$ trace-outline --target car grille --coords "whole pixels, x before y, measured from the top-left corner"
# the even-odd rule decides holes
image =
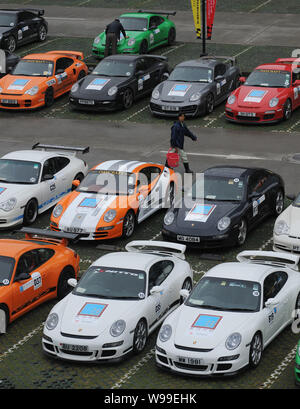
[[[208,368],[208,366],[206,365],[193,365],[176,362],[173,362],[176,367],[180,369],[184,369],[187,370],[203,372],[207,370]]]
[[[274,118],[275,114],[273,113],[271,114],[265,114],[263,118],[265,120],[271,119]]]
[[[96,336],[92,336],[78,335],[65,333],[61,332],[61,335],[65,337],[80,339],[93,339],[97,338],[97,334]]]
[[[2,103],[2,101],[0,105],[6,107],[18,107],[21,106],[17,103],[18,104],[6,103]]]
[[[72,351],[61,349],[60,350],[62,353],[76,356],[92,356],[93,354],[93,352],[78,352]]]
[[[187,347],[183,346],[174,344],[175,348],[188,351],[201,352],[209,352],[213,350],[214,349],[205,349],[201,348]]]
[[[157,104],[151,103],[150,105],[152,110],[154,110],[154,111],[166,114],[174,114],[176,115],[179,111],[166,111],[162,109],[162,106]],[[192,105],[188,106],[185,106],[187,107],[181,106],[179,108],[181,113],[182,112],[188,114],[195,114],[198,108],[198,106],[196,105]]]
[[[260,118],[258,117],[247,117],[239,115],[237,115],[236,118],[241,121],[245,121],[250,122],[250,121],[252,122],[256,122],[260,121]]]

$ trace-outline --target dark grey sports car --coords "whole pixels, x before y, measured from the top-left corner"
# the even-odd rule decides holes
[[[160,84],[153,90],[150,103],[150,109],[153,115],[168,116],[177,116],[178,112],[184,112],[187,117],[194,117],[199,115],[211,113],[216,105],[222,103],[239,84],[240,71],[236,64],[235,58],[229,57],[221,57],[207,56],[194,60],[184,61],[176,66],[167,80]]]

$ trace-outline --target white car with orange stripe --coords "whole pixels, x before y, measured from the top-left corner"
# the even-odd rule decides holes
[[[82,182],[77,184],[77,188],[58,203],[52,212],[50,228],[56,231],[73,232],[80,233],[81,240],[97,240],[121,237],[130,237],[134,232],[136,225],[172,201],[176,187],[176,179],[174,171],[160,164],[125,160],[112,160],[103,162],[92,168]]]

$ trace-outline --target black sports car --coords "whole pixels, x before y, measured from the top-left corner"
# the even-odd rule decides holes
[[[44,15],[44,10],[36,9],[0,9],[0,48],[6,49],[13,53],[18,46],[38,40],[39,41],[43,41],[46,39],[48,30],[48,24],[42,16]]]
[[[181,242],[205,249],[241,245],[245,242],[248,232],[255,227],[268,215],[279,215],[283,210],[285,193],[283,180],[280,176],[266,169],[260,168],[243,168],[235,166],[216,166],[206,170],[201,174],[196,175],[191,187],[184,195],[183,199],[178,202],[169,209],[164,218],[162,233],[166,240]]]
[[[8,50],[1,50],[0,48],[0,77],[1,77],[11,72],[15,66],[16,66],[20,59],[20,57],[15,54],[10,53]]]
[[[199,115],[211,113],[216,105],[222,103],[239,84],[240,71],[236,64],[235,58],[229,57],[211,57],[207,56],[194,60],[185,61],[177,65],[172,72],[167,80],[157,86],[152,93],[150,104],[150,109],[153,115],[176,117],[179,111],[184,112],[186,116],[195,117]]]
[[[168,63],[166,57],[151,55],[121,55],[117,54],[104,58],[94,69],[91,74],[74,84],[71,90],[69,100],[72,107],[85,110],[114,110],[120,107],[127,109],[131,107],[135,99],[142,97],[150,93],[157,84],[163,80],[169,71]]]

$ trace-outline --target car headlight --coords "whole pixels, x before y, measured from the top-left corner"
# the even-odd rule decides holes
[[[271,108],[276,106],[278,104],[279,100],[279,99],[275,97],[273,98],[269,101],[269,107],[271,107]]]
[[[111,87],[108,91],[108,95],[111,96],[115,95],[117,93],[118,89],[116,86]]]
[[[71,93],[73,93],[77,92],[78,88],[79,90],[79,85],[80,84],[77,83],[73,84],[73,85],[71,89]]]
[[[124,331],[126,327],[126,324],[124,320],[117,320],[117,321],[113,323],[110,329],[110,334],[114,337],[120,336]]]
[[[11,198],[6,201],[1,203],[0,204],[0,209],[1,209],[7,212],[12,210],[15,206],[17,201],[16,198]]]
[[[173,211],[168,211],[165,216],[164,219],[164,223],[167,225],[171,225],[173,222],[175,218],[175,215]]]
[[[225,347],[229,350],[233,350],[237,348],[240,345],[242,338],[241,334],[236,332],[236,333],[231,334],[227,339],[225,343]]]
[[[63,206],[61,204],[57,204],[54,209],[52,214],[54,218],[55,217],[59,217],[61,214],[63,210]]]
[[[57,313],[50,313],[46,321],[46,327],[48,330],[52,330],[56,328],[57,324],[58,324],[59,318]]]
[[[117,210],[111,209],[107,211],[104,216],[104,221],[108,223],[112,221],[116,216],[117,212],[115,211]]]
[[[279,220],[279,221],[275,223],[274,229],[274,233],[277,235],[287,235],[289,232],[289,227],[285,221],[283,220]]]
[[[29,94],[29,95],[33,96],[37,94],[39,90],[38,86],[33,86],[33,87],[26,91],[25,90],[25,94]]]
[[[159,337],[160,341],[165,342],[169,340],[172,334],[172,329],[171,325],[167,324],[166,324],[162,326],[159,332]]]
[[[154,90],[152,93],[152,98],[155,99],[159,99],[160,93],[158,90]]]
[[[128,46],[133,46],[135,44],[136,40],[135,38],[130,38],[128,41]]]
[[[98,35],[96,38],[95,36],[94,43],[94,44],[98,44],[100,42],[100,38]]]
[[[236,100],[235,94],[234,96],[233,94],[229,96],[227,100],[227,102],[229,105],[233,104]]]
[[[217,227],[219,231],[222,231],[228,228],[230,224],[231,220],[229,217],[225,216],[226,217],[222,217],[218,222]]]
[[[196,101],[200,99],[201,95],[198,91],[197,93],[194,93],[190,98],[191,103],[192,101]]]

